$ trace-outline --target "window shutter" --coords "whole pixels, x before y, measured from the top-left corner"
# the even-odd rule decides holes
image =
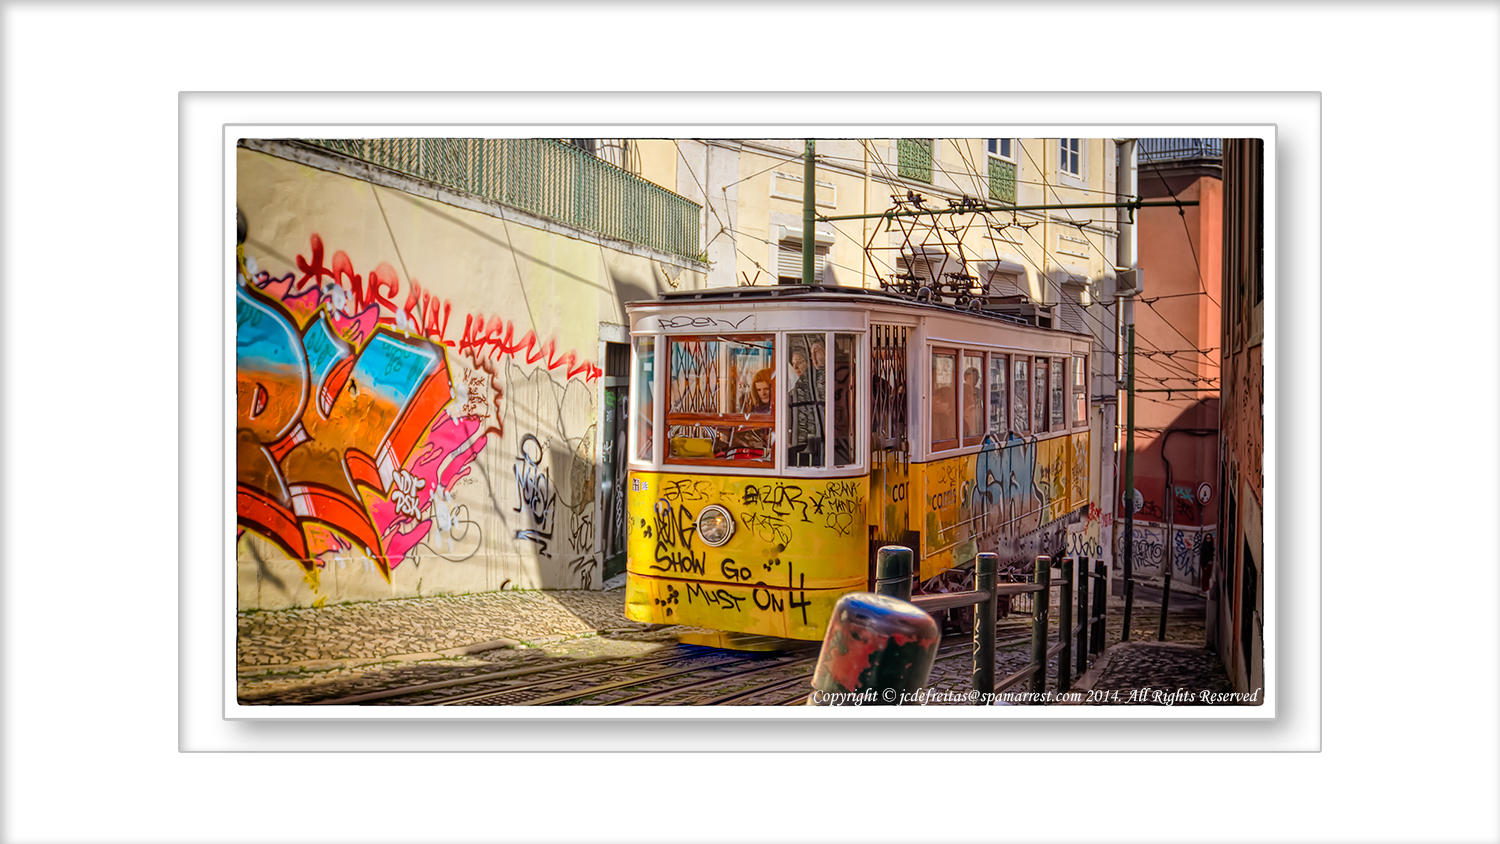
[[[801,242],[796,240],[782,240],[778,252],[777,277],[801,279],[802,273],[802,251]],[[829,246],[814,244],[814,272],[815,280],[822,278],[829,253]]]

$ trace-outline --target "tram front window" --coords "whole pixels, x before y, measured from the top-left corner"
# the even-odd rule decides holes
[[[764,468],[774,465],[774,422],[775,408],[774,337],[768,334],[702,337],[674,337],[669,340],[666,462],[714,465],[752,465]]]

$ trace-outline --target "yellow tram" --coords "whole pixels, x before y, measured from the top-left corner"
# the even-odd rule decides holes
[[[1068,532],[1086,531],[1090,500],[1089,335],[1021,324],[1012,319],[860,289],[807,286],[686,291],[630,306],[633,375],[630,395],[626,615],[631,619],[793,639],[821,640],[835,602],[845,593],[871,589],[875,548],[901,544],[913,549],[918,591],[961,583],[979,550],[997,550],[1003,567],[1054,550]]]

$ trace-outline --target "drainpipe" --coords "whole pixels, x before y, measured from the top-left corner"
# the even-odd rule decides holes
[[[868,142],[861,142],[863,152],[864,164],[864,178],[862,192],[863,204],[861,213],[869,215],[869,187],[871,174]],[[867,267],[869,262],[861,259],[861,288],[867,288]],[[868,231],[868,221],[862,221],[861,244],[869,244]]]
[[[1134,470],[1135,360],[1134,294],[1121,303],[1127,349],[1123,363],[1126,376],[1126,424],[1124,496],[1126,513],[1123,570],[1125,606],[1122,641],[1130,639],[1130,616],[1133,608]],[[1120,195],[1135,199],[1135,139],[1119,140],[1119,160],[1116,177],[1117,200]],[[1128,215],[1117,224],[1117,268],[1134,269],[1136,232],[1133,217]]]

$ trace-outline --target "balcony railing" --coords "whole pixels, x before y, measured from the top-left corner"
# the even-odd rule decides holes
[[[681,196],[604,161],[579,148],[548,139],[386,138],[378,139],[312,139],[306,143],[459,192],[504,204],[555,222],[693,260],[702,260],[699,238],[701,206]]]
[[[897,139],[898,159],[898,174],[900,178],[910,179],[932,184],[933,156],[933,139]]]
[[[989,191],[989,199],[1014,205],[1016,201],[1016,185],[1017,171],[1015,163],[991,157],[988,159]]]
[[[1138,143],[1137,156],[1139,163],[1163,162],[1197,160],[1222,160],[1222,140],[1217,138],[1141,138]]]

